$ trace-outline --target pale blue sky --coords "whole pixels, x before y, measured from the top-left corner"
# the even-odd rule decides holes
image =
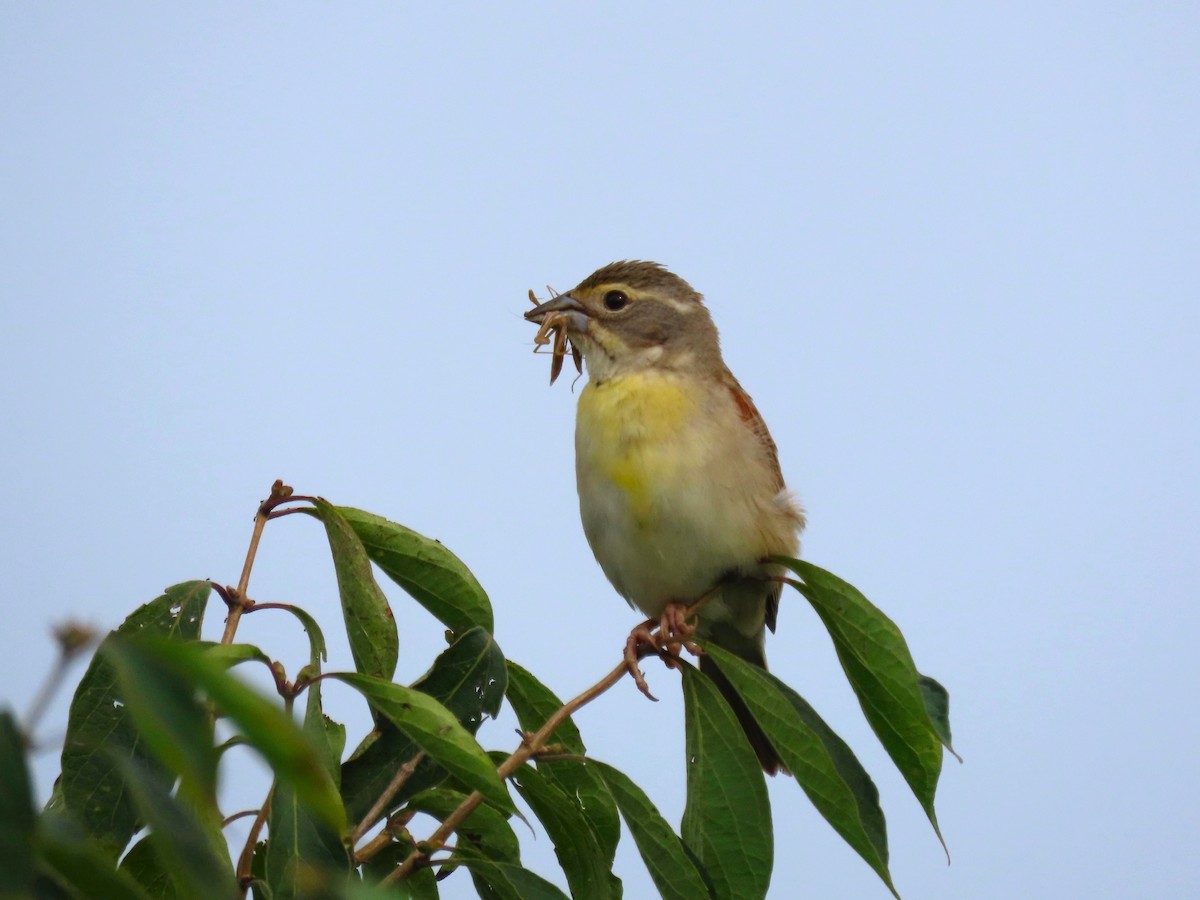
[[[546,360],[532,357],[525,290],[570,286],[598,266],[626,256],[662,260],[707,295],[729,362],[772,426],[788,481],[810,510],[803,555],[858,585],[903,627],[919,666],[948,685],[962,766],[948,760],[938,802],[952,867],[864,722],[817,621],[796,595],[786,598],[769,660],[854,746],[883,793],[896,883],[906,898],[1200,896],[1196,690],[1200,293],[1200,21],[1194,4],[837,4],[824,10],[696,4],[5,4],[0,10],[0,471],[5,472],[3,696],[23,712],[52,655],[47,627],[69,616],[109,627],[170,583],[197,577],[236,581],[255,505],[273,479],[385,515],[442,540],[472,567],[494,600],[501,648],[566,696],[609,669],[634,618],[594,565],[577,522],[569,377],[548,390]],[[624,683],[577,718],[592,752],[641,782],[675,823],[683,804],[682,706],[674,673],[650,670],[657,706]],[[776,897],[884,897],[886,891],[786,779],[776,779]],[[297,601],[340,635],[335,588],[316,523],[297,517],[271,524],[250,592],[260,599]],[[440,630],[395,590],[405,680],[420,674],[440,644]],[[306,651],[294,623],[262,612],[241,629],[296,671]],[[627,838],[618,859],[628,898],[647,897],[648,882]],[[332,710],[361,730],[367,719],[349,693],[328,690]],[[527,846],[527,864],[556,877],[545,835]],[[258,774],[227,779],[226,792],[259,801]],[[481,732],[491,749],[514,745],[508,720]],[[36,765],[43,797],[58,763],[51,752]],[[42,729],[52,739],[65,723],[65,694]],[[343,637],[333,639],[334,665],[351,665]]]

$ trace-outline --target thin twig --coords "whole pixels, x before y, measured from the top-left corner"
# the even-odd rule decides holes
[[[69,661],[65,655],[60,653],[33,700],[26,714],[22,731],[27,744],[32,745],[34,732],[38,724],[48,708],[51,700],[61,685],[69,665]]]
[[[565,704],[551,716],[538,731],[525,737],[519,747],[497,767],[497,775],[504,780],[539,752],[556,729],[578,709],[591,702],[614,686],[626,674],[632,675],[628,663],[623,661],[592,686]],[[475,790],[449,815],[428,839],[418,844],[425,849],[414,849],[404,861],[380,882],[381,886],[393,884],[407,877],[417,868],[429,864],[430,856],[446,845],[446,840],[456,829],[483,801],[483,795]],[[723,579],[688,606],[683,619],[690,619],[726,585]]]
[[[407,808],[395,813],[388,818],[384,827],[377,835],[361,847],[354,855],[355,865],[360,864],[370,859],[387,846],[393,843],[400,842],[416,845],[406,830],[408,824],[417,813],[415,809]],[[400,833],[404,834],[407,840],[399,841]]]
[[[232,596],[221,644],[232,644],[241,617],[247,606],[246,595],[250,574],[264,527],[268,517],[260,511],[255,518],[254,527],[239,583],[235,592],[230,592]]]
[[[358,865],[370,859],[387,846],[394,842],[394,837],[389,827],[385,827],[381,832],[355,852],[354,863]]]
[[[34,731],[48,708],[53,697],[57,692],[71,664],[78,655],[96,640],[95,632],[89,627],[72,622],[68,622],[53,628],[53,635],[59,651],[54,664],[32,701],[26,713],[22,730],[23,740],[28,748],[32,748],[34,743]]]
[[[501,779],[505,779],[537,752],[557,727],[578,709],[613,687],[628,671],[626,664],[622,662],[600,680],[556,711],[538,731],[526,739],[496,770]],[[444,846],[448,837],[455,831],[459,824],[479,806],[484,796],[476,790],[446,818],[438,829],[425,841],[421,842],[425,850],[414,850],[403,863],[382,880],[381,885],[393,884],[407,877],[432,854]]]
[[[420,763],[425,757],[425,751],[418,751],[414,756],[398,769],[394,777],[374,804],[355,829],[351,836],[351,845],[356,844],[362,837],[375,823],[404,784],[412,775]]]
[[[238,862],[236,873],[239,885],[243,896],[252,878],[252,866],[254,850],[259,837],[269,815],[275,786],[273,783],[252,825]]]
[[[239,858],[236,873],[239,886],[243,896],[253,880],[252,872],[254,851],[263,827],[270,814],[273,797],[277,781],[273,780],[267,794],[251,828],[244,846]],[[288,719],[292,718],[294,698],[285,693],[284,698],[285,709]]]
[[[538,762],[554,762],[561,761],[586,762],[587,758],[586,755],[581,754],[540,752],[535,754],[533,758]]]
[[[281,504],[292,500],[309,499],[293,495],[293,489],[277,479],[272,486],[269,496],[260,505],[255,515],[254,526],[239,582],[235,590],[220,592],[230,608],[221,642],[226,645],[232,643],[241,617],[251,603],[248,599],[247,593],[250,576],[263,530],[274,509]]]
[[[260,810],[256,809],[250,809],[248,810],[244,810],[226,817],[222,822],[222,829],[233,822],[246,817],[259,814]]]

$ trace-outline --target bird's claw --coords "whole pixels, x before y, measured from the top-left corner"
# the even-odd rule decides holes
[[[640,659],[652,653],[658,655],[669,669],[677,669],[680,665],[679,654],[683,649],[697,656],[702,650],[688,639],[695,633],[695,627],[686,621],[688,609],[687,604],[671,603],[665,607],[658,621],[649,619],[641,623],[632,630],[627,640],[624,655],[626,667],[639,690],[651,700],[657,700],[650,691],[644,675],[638,664]]]
[[[685,649],[694,654],[700,649],[688,640],[695,632],[695,627],[687,622],[688,605],[678,603],[670,603],[664,609],[660,617],[657,641],[659,649],[666,651],[670,656],[677,658],[681,650]],[[678,667],[669,663],[673,669]]]
[[[651,629],[652,619],[641,623],[632,630],[627,640],[624,653],[624,659],[627,670],[638,688],[646,697],[653,701],[658,701],[650,691],[642,671],[639,666],[639,661],[641,657],[651,652],[657,652],[658,647],[655,636]]]

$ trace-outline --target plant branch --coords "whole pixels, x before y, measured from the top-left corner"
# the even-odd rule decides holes
[[[415,755],[398,769],[394,777],[374,804],[355,829],[351,836],[351,845],[356,844],[384,812],[388,805],[404,784],[412,775],[426,755],[424,751],[418,751]]]
[[[359,865],[373,857],[385,847],[394,842],[394,837],[389,826],[385,826],[383,830],[370,841],[365,844],[354,854],[354,864]]]
[[[218,591],[228,606],[229,611],[221,643],[230,645],[233,641],[241,616],[252,603],[247,596],[248,584],[262,534],[273,510],[279,505],[292,499],[302,499],[293,497],[293,489],[277,479],[271,487],[270,494],[260,505],[255,516],[254,525],[242,571],[237,587]]]
[[[233,822],[243,818],[258,814],[260,811],[257,809],[251,809],[249,810],[244,810],[226,817],[222,822],[222,829]]]
[[[543,746],[552,733],[577,710],[613,687],[629,670],[623,661],[596,683],[557,710],[537,732],[526,737],[515,751],[497,767],[497,773],[503,780],[509,776]],[[435,832],[421,844],[425,849],[412,851],[402,864],[390,873],[380,884],[384,885],[393,884],[405,878],[427,861],[430,855],[443,847],[447,839],[464,819],[479,806],[484,796],[476,790],[446,818]]]
[[[542,749],[555,730],[576,711],[609,690],[627,674],[633,675],[628,662],[622,661],[604,677],[554,712],[538,731],[524,737],[520,746],[497,767],[497,773],[503,781]],[[381,885],[390,885],[406,878],[418,868],[429,864],[430,856],[444,846],[448,837],[483,801],[483,795],[477,791],[470,794],[442,823],[428,839],[419,843],[420,849],[416,849],[396,868],[381,881]],[[685,620],[693,617],[726,584],[723,579],[689,605],[684,613]],[[674,656],[660,649],[659,656],[670,667]],[[654,624],[652,619],[645,624]]]
[[[25,717],[22,733],[24,744],[32,749],[34,731],[50,704],[73,660],[89,645],[95,640],[95,632],[86,626],[71,622],[53,628],[53,633],[59,652],[54,664],[30,705]]]
[[[269,815],[275,786],[273,783],[252,825],[245,844],[239,858],[236,871],[236,875],[243,898],[252,878],[252,866],[254,851],[259,837]]]

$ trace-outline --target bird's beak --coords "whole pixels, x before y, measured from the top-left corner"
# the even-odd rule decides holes
[[[540,324],[547,315],[553,313],[558,313],[566,322],[568,332],[583,333],[587,331],[589,320],[584,307],[574,298],[567,294],[562,294],[543,303],[528,311],[524,315],[527,320]]]

